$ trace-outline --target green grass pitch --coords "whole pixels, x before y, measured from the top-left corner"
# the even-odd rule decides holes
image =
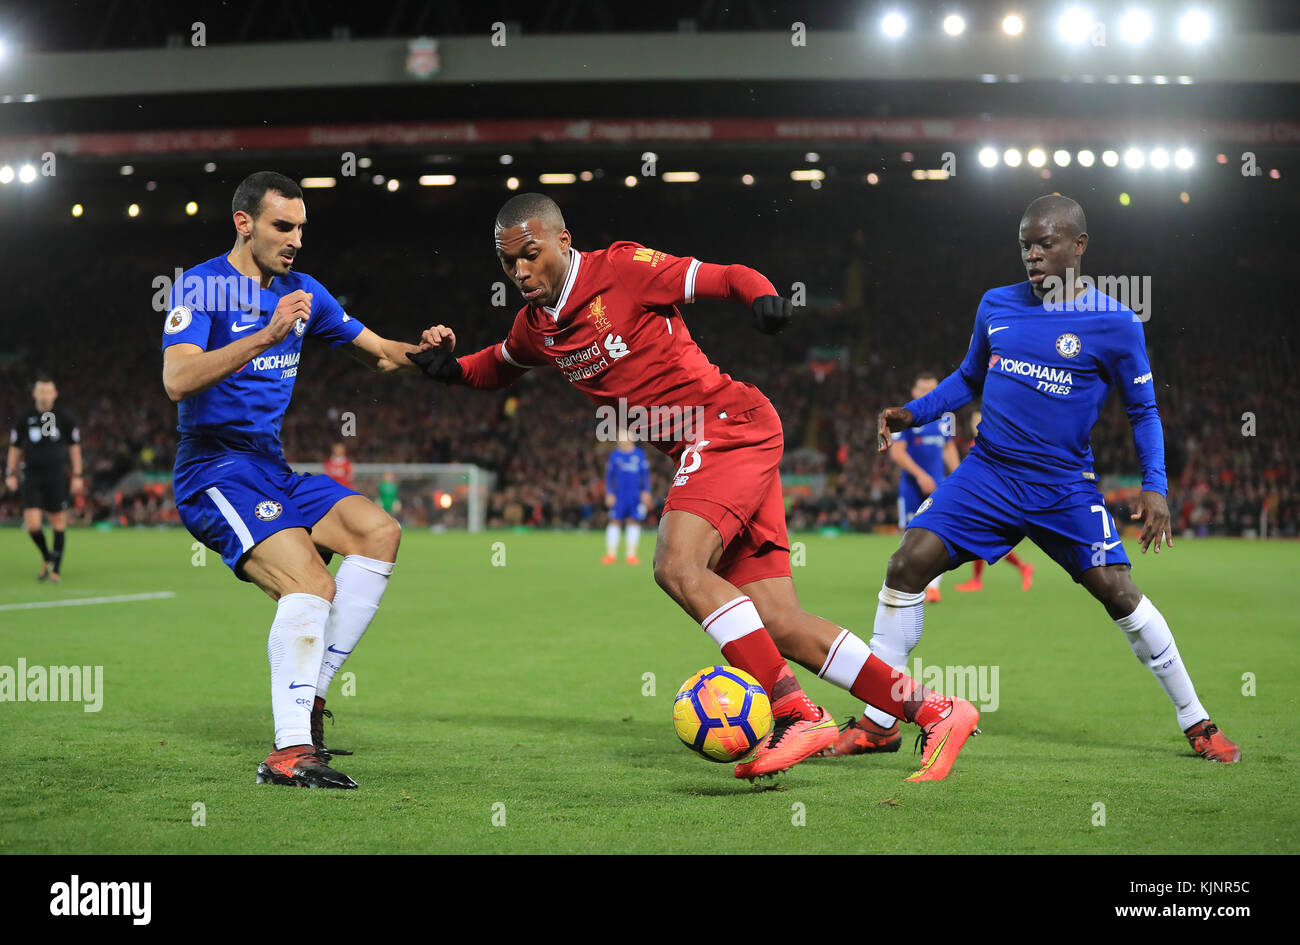
[[[168,591],[166,599],[39,609],[0,609],[0,666],[103,665],[103,705],[95,714],[74,703],[0,701],[0,851],[9,853],[266,852],[849,852],[1300,853],[1300,800],[1289,739],[1297,711],[1300,544],[1201,540],[1138,561],[1135,578],[1168,617],[1206,708],[1245,754],[1241,764],[1221,767],[1191,756],[1164,695],[1099,607],[1028,543],[1022,550],[1039,568],[1036,587],[1023,595],[1011,567],[991,566],[981,595],[957,595],[948,576],[942,604],[927,608],[927,633],[917,653],[926,665],[997,667],[997,701],[946,782],[912,785],[911,726],[899,754],[809,761],[758,791],[680,746],[670,724],[672,696],[689,673],[719,658],[706,636],[654,586],[649,565],[601,567],[602,534],[407,534],[381,614],[344,672],[355,673],[355,695],[330,694],[337,721],[328,739],[358,753],[336,763],[362,785],[354,792],[308,791],[253,784],[271,735],[265,642],[273,604],[253,587],[236,582],[214,554],[196,568],[188,536],[180,530],[73,531],[61,588],[36,583],[35,552],[20,530],[0,532],[0,605]],[[795,576],[805,607],[868,636],[892,537],[796,537],[806,548]],[[850,696],[800,671],[808,690],[839,717],[858,710]]]

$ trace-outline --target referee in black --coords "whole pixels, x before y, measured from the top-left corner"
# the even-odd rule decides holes
[[[32,392],[34,406],[28,412],[15,418],[11,431],[6,466],[5,486],[12,491],[18,491],[20,463],[23,469],[21,495],[26,530],[42,555],[43,565],[37,580],[59,583],[71,494],[80,494],[84,490],[83,467],[79,430],[70,414],[54,405],[59,393],[52,379],[42,375],[35,381]],[[53,550],[47,546],[42,526],[42,511],[48,513],[53,533]]]

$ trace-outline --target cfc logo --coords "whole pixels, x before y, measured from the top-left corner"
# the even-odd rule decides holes
[[[293,328],[296,335],[300,337],[304,334],[306,325],[304,321],[300,318],[295,321]]]
[[[1081,350],[1081,342],[1078,336],[1072,333],[1065,333],[1058,337],[1056,341],[1056,348],[1059,354],[1067,358],[1073,358],[1079,354]]]
[[[279,517],[282,512],[282,504],[271,500],[264,500],[255,506],[254,513],[259,520],[266,522],[271,521]]]
[[[932,505],[933,498],[928,496],[913,515],[918,516],[923,513]]]

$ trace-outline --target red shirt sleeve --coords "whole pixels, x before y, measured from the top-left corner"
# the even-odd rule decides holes
[[[676,257],[629,242],[612,245],[607,256],[623,282],[643,303],[652,308],[666,307],[691,302],[698,298],[734,301],[750,307],[759,296],[778,294],[768,279],[755,270],[741,265],[719,265],[704,263],[690,257]]]
[[[530,368],[543,362],[536,358],[527,331],[526,308],[518,313],[505,340],[458,360],[462,370],[462,383],[467,386],[483,389],[498,389],[510,386]]]

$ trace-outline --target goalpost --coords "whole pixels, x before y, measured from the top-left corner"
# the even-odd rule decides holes
[[[448,463],[413,464],[405,463],[352,463],[353,489],[382,505],[385,492],[397,499],[391,512],[404,526],[440,529],[465,529],[471,532],[479,532],[485,529],[488,497],[495,485],[496,474],[472,464]],[[324,474],[322,463],[292,463],[291,467],[295,472]]]

